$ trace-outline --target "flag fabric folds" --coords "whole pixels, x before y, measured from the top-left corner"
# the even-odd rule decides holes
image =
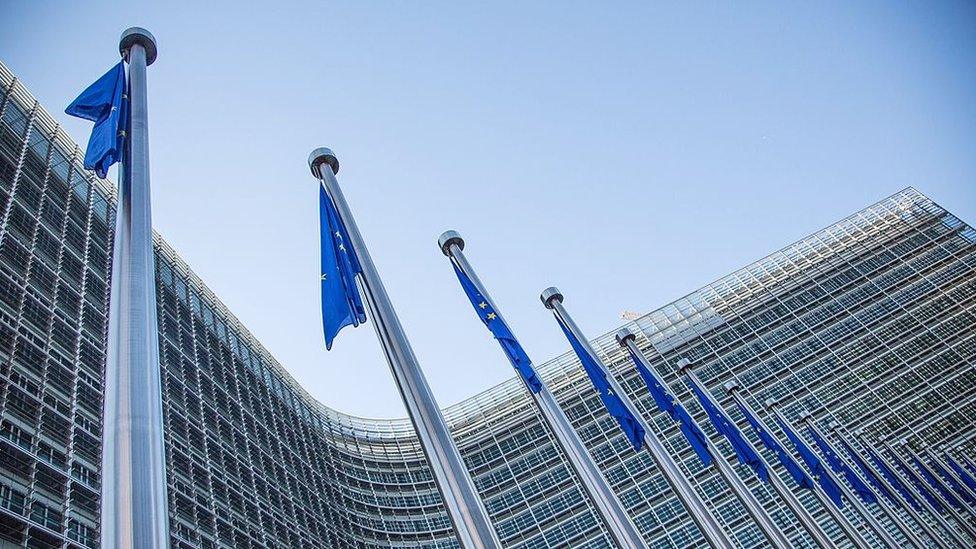
[[[629,352],[634,363],[660,411],[667,413],[672,420],[679,423],[680,430],[698,456],[704,466],[712,464],[712,457],[708,450],[706,436],[677,399],[663,386],[659,383],[657,379],[644,365],[642,360],[634,354],[633,350],[628,347]]]
[[[570,329],[563,322],[557,315],[557,320],[561,328],[581,362],[584,369],[592,383],[597,390],[603,403],[609,412],[617,421],[635,450],[642,448],[645,431],[633,413],[613,391],[601,368],[590,355],[580,341],[575,337]]]
[[[920,482],[907,466],[895,455],[896,465],[909,480],[927,502],[938,512],[943,513],[945,509],[940,500],[935,496],[923,482]]]
[[[848,466],[825,440],[813,429],[808,427],[807,431],[824,456],[828,464],[834,472],[844,476],[861,500],[867,503],[877,503],[877,497],[867,484],[864,483],[853,469]]]
[[[469,277],[452,260],[451,262],[460,283],[476,313],[501,346],[513,367],[519,374],[533,393],[538,393],[543,387],[542,382],[536,373],[529,358],[507,325],[499,316],[488,301],[477,289]]]
[[[841,439],[841,443],[847,454],[870,484],[879,493],[890,501],[894,502],[898,501],[894,494],[889,490],[881,478],[878,477],[867,463],[854,448],[849,445],[845,440]]]
[[[936,472],[956,493],[960,497],[967,503],[971,505],[975,503],[967,491],[965,487],[960,484],[937,460],[931,460],[931,466]]]
[[[973,477],[969,471],[968,471],[947,453],[946,456],[946,460],[949,465],[969,488],[976,491],[976,478]]]
[[[323,325],[327,349],[330,349],[338,332],[344,327],[350,325],[357,326],[366,321],[365,310],[360,292],[355,279],[361,268],[354,251],[347,247],[350,240],[333,202],[326,192],[324,186],[320,185],[321,272],[321,298]]]
[[[795,460],[792,455],[787,452],[776,438],[764,428],[760,421],[750,413],[749,409],[741,404],[739,404],[739,408],[752,428],[759,438],[767,448],[776,454],[780,462],[799,486],[806,489],[813,489],[815,486],[812,480]]]
[[[95,122],[87,145],[84,161],[84,167],[95,171],[100,178],[105,178],[110,167],[121,160],[123,155],[124,141],[129,124],[129,104],[124,63],[120,61],[116,66],[111,69],[82,92],[65,110],[66,114]]]
[[[739,461],[753,470],[761,480],[768,482],[769,474],[767,467],[757,452],[753,449],[744,436],[719,407],[714,405],[689,375],[687,382],[707,414],[712,424],[729,442],[732,446]]]
[[[934,489],[953,507],[960,509],[964,508],[962,504],[951,491],[945,489],[931,473],[927,470],[919,459],[912,455],[912,462],[918,471],[928,484]]]
[[[895,489],[902,497],[904,501],[919,511],[923,510],[920,504],[916,498],[898,476],[876,452],[870,446],[864,446],[869,457],[883,476]]]
[[[825,493],[838,508],[843,508],[844,504],[841,495],[841,489],[825,469],[823,463],[813,450],[790,427],[777,417],[776,418],[777,423],[786,436],[794,445],[804,462],[811,471]]]

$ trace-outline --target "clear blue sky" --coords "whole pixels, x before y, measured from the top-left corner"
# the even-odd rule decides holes
[[[458,229],[468,242],[468,255],[531,356],[539,363],[569,348],[538,296],[547,285],[559,285],[577,322],[592,336],[616,328],[623,310],[647,312],[911,184],[973,224],[976,220],[976,8],[972,4],[899,2],[711,5],[707,10],[671,5],[536,4],[396,3],[88,2],[3,2],[0,6],[0,56],[83,145],[90,127],[60,113],[77,93],[117,61],[118,34],[127,26],[143,25],[156,35],[161,54],[149,71],[154,225],[311,394],[339,410],[367,416],[401,416],[404,412],[370,326],[344,330],[330,354],[322,342],[318,306],[317,189],[305,161],[314,146],[333,147],[341,161],[340,181],[441,405],[451,404],[512,376],[509,365],[472,312],[435,240],[444,229]]]

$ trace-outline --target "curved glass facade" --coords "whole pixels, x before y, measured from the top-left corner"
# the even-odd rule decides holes
[[[629,324],[648,358],[701,422],[705,415],[676,377],[675,365],[681,356],[700,364],[699,377],[727,404],[721,384],[734,377],[757,408],[768,397],[780,398],[789,418],[808,408],[821,420],[831,417],[867,433],[919,437],[932,444],[961,443],[972,450],[976,412],[976,315],[976,231],[918,192],[909,188]],[[156,237],[157,283],[172,547],[454,547],[458,545],[408,421],[356,418],[321,405],[298,384],[160,237]],[[115,190],[80,167],[83,153],[8,70],[0,63],[0,530],[0,544],[29,547],[97,547],[101,395]],[[445,410],[445,415],[504,545],[511,547],[610,547],[610,542],[567,463],[520,384],[514,378]],[[569,353],[538,368],[651,546],[688,547],[704,542],[646,453],[633,453]],[[592,342],[722,524],[745,547],[761,542],[761,535],[714,471],[703,469],[675,426],[659,412],[610,332]],[[743,469],[739,472],[791,538],[803,546],[808,538],[772,493]],[[798,495],[840,545],[842,535],[808,493]]]

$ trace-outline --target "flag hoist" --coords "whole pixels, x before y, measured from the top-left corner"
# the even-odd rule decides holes
[[[113,250],[104,395],[100,546],[161,549],[169,546],[169,536],[163,425],[151,213],[148,136],[147,68],[157,57],[156,41],[147,30],[133,26],[122,33],[118,49],[128,66],[128,76],[123,61],[90,86],[67,108],[65,113],[95,122],[83,163],[104,179],[110,166],[121,160],[118,177],[118,201]]]
[[[551,310],[555,318],[581,362],[583,368],[611,416],[615,418],[635,451],[645,446],[664,477],[702,533],[706,541],[714,548],[734,547],[734,543],[725,532],[673,460],[657,437],[649,430],[646,422],[640,415],[632,413],[635,408],[629,397],[608,370],[562,304],[563,296],[557,288],[551,287],[543,291],[540,298],[545,307]]]
[[[499,343],[539,410],[544,422],[549,428],[580,481],[584,492],[589,498],[617,546],[623,548],[647,548],[646,544],[627,512],[592,458],[584,444],[553,396],[534,370],[532,363],[464,254],[465,242],[456,231],[446,231],[439,237],[438,244],[442,252],[450,259],[461,286],[478,316]]]
[[[320,197],[322,240],[322,271],[321,275],[323,322],[327,346],[331,347],[335,335],[346,325],[358,325],[366,320],[363,303],[368,312],[409,416],[461,545],[466,549],[493,549],[502,547],[493,526],[482,503],[390,300],[336,179],[340,163],[329,148],[318,148],[311,152],[308,161],[312,173],[320,182]]]

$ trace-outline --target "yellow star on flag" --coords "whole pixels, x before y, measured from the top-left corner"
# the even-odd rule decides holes
[[[489,312],[486,316],[488,320],[493,320],[495,319],[497,315],[495,313],[491,312],[490,314]]]
[[[487,307],[487,303],[483,301],[484,302],[479,303],[478,305],[481,309],[485,309]]]

